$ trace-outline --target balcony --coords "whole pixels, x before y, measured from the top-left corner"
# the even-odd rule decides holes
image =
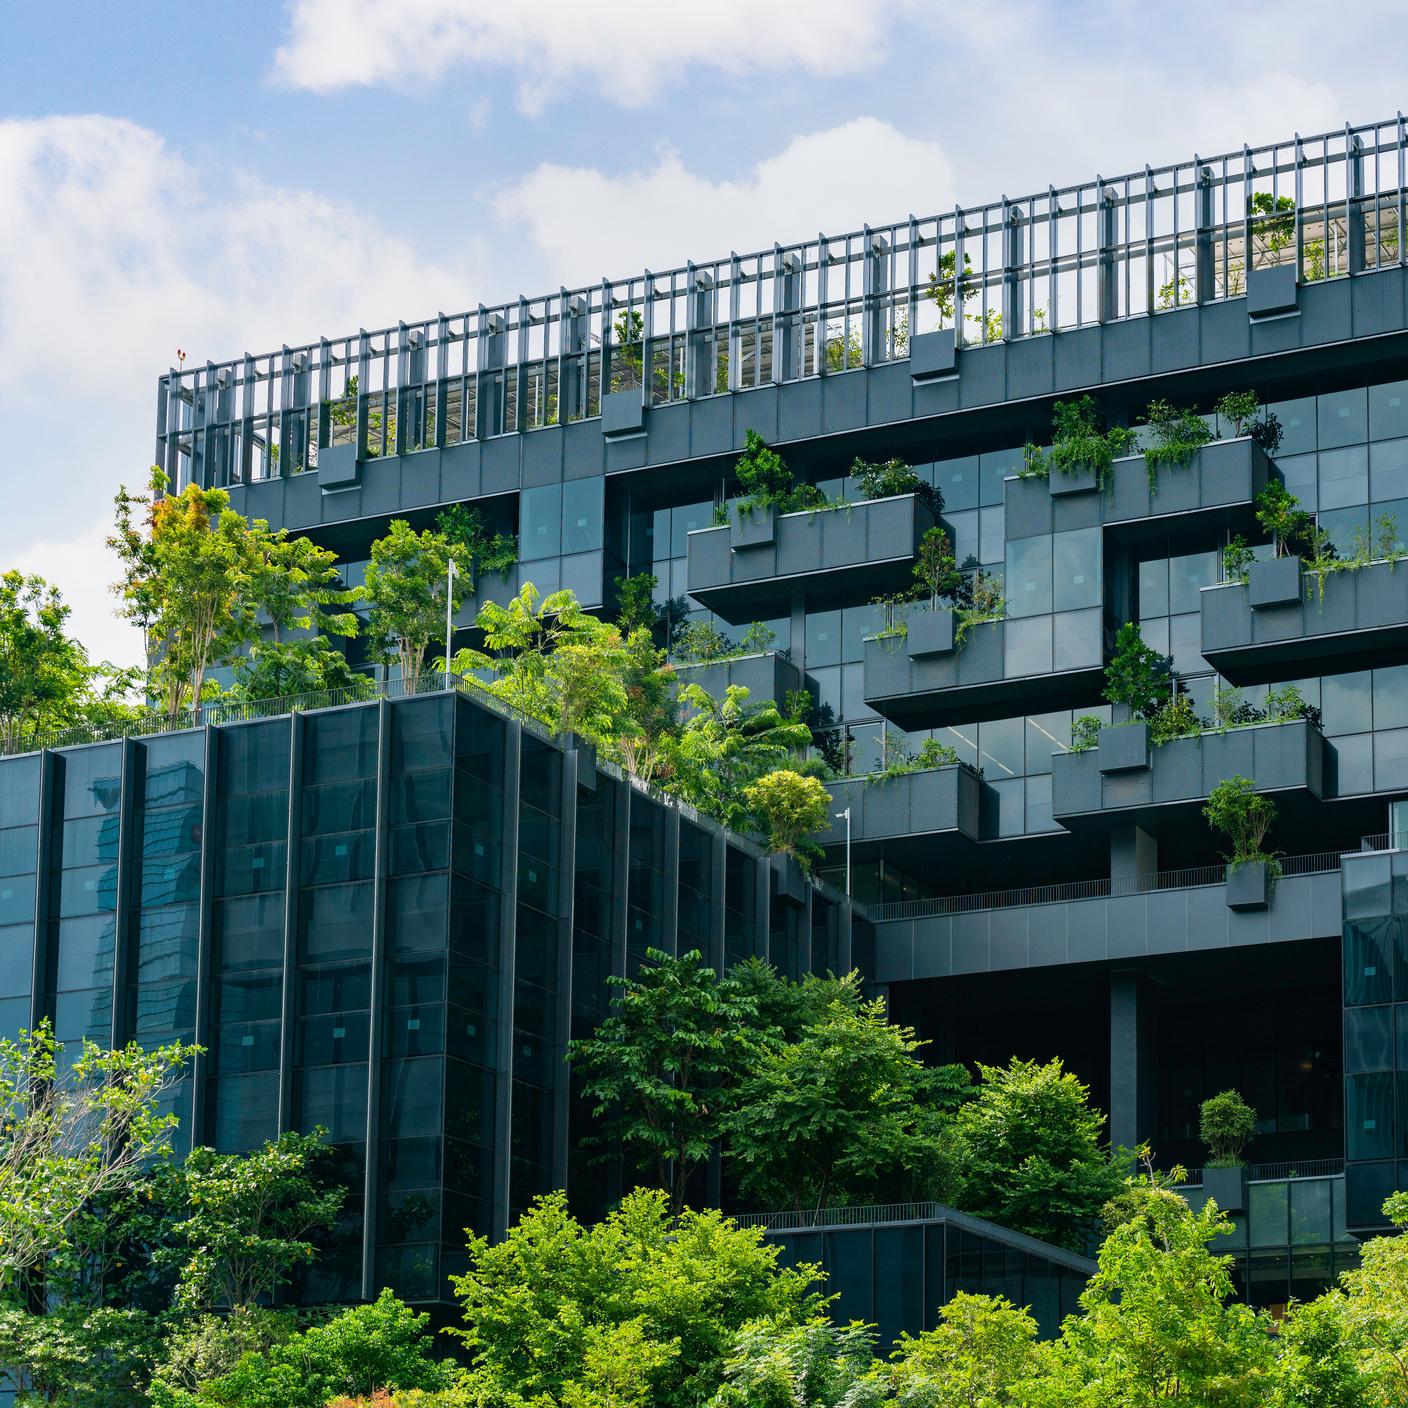
[[[1300,673],[1310,664],[1336,670],[1356,669],[1387,648],[1402,651],[1408,644],[1408,565],[1384,561],[1326,575],[1322,596],[1314,576],[1304,575],[1296,600],[1255,605],[1250,585],[1231,583],[1203,589],[1201,596],[1201,652],[1219,672],[1238,686],[1269,682]]]
[[[1151,490],[1143,455],[1118,459],[1112,467],[1110,487],[1102,493],[1091,481],[1072,481],[1055,474],[1049,479],[1013,477],[1005,482],[1005,534],[1008,540],[1102,524],[1115,541],[1134,542],[1186,529],[1218,528],[1231,532],[1255,528],[1254,499],[1267,483],[1272,464],[1263,450],[1247,437],[1210,443],[1196,452],[1187,466],[1161,469]]]
[[[853,846],[893,839],[952,835],[974,843],[979,837],[981,778],[977,771],[962,763],[885,778],[852,778],[827,785],[833,799],[831,828],[817,839],[825,846],[844,845],[847,839],[847,822],[833,814],[850,808],[850,838]]]
[[[962,641],[954,645],[952,628],[941,620],[953,614],[944,608],[910,612],[907,635],[874,637],[865,643],[864,694],[866,705],[905,730],[1005,717],[1029,708],[1037,712],[1086,704],[1097,698],[1103,677],[1102,624],[1099,611],[984,622],[970,627]],[[1053,622],[1076,616],[1083,618],[1057,642],[1053,635]]]
[[[1317,803],[1323,795],[1326,745],[1320,731],[1304,720],[1250,726],[1177,739],[1153,748],[1137,747],[1144,725],[1103,729],[1099,748],[1056,755],[1052,761],[1052,815],[1070,829],[1099,824],[1127,824],[1177,807],[1190,808],[1202,802],[1219,781],[1235,774],[1255,779],[1258,792],[1278,794],[1283,807]]]
[[[688,536],[687,593],[734,625],[767,618],[789,609],[796,590],[823,590],[856,602],[909,584],[920,539],[936,522],[933,512],[912,494],[825,509],[731,521],[728,525],[693,531]]]
[[[748,704],[770,703],[783,704],[788,695],[804,688],[802,672],[779,652],[765,652],[722,660],[676,665],[675,670],[680,682],[698,684],[714,699],[723,700],[729,687],[740,686],[748,689]]]

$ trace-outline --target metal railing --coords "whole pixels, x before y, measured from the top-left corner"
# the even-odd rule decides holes
[[[1291,264],[1308,283],[1404,264],[1406,131],[1402,114],[1386,121],[1175,164],[855,231],[550,293],[189,369],[173,368],[159,380],[156,459],[174,483],[225,484],[285,476],[316,468],[320,449],[355,445],[361,458],[401,454],[593,417],[607,393],[629,390],[654,405],[832,374],[906,358],[914,335],[948,330],[962,346],[1032,337],[1238,297],[1256,268]]]
[[[760,1227],[769,1231],[785,1231],[811,1228],[894,1223],[940,1219],[948,1215],[951,1210],[947,1205],[930,1201],[866,1206],[832,1206],[819,1210],[813,1209],[737,1214],[733,1220],[742,1228]]]
[[[976,911],[1024,907],[1077,900],[1118,897],[1189,888],[1219,885],[1226,883],[1227,865],[1222,864],[1118,877],[1107,877],[1055,884],[888,903],[867,905],[868,916],[875,922],[948,916]],[[1342,852],[1336,851],[1281,858],[1283,878],[1339,870]]]
[[[1344,1173],[1345,1159],[1337,1157],[1296,1161],[1292,1160],[1266,1163],[1252,1164],[1247,1167],[1248,1182],[1275,1182],[1305,1179],[1320,1179],[1340,1176]],[[1204,1174],[1203,1168],[1187,1169],[1187,1185],[1201,1186]]]

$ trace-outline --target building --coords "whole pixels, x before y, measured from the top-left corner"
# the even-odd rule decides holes
[[[612,776],[525,726],[449,694],[15,760],[0,769],[18,876],[38,857],[38,912],[15,885],[11,1017],[52,1009],[75,1031],[220,1028],[191,1090],[197,1127],[232,1145],[289,1120],[351,1121],[367,1160],[363,1278],[444,1274],[454,1255],[413,1217],[426,1188],[444,1187],[443,1226],[495,1225],[570,1167],[574,1105],[553,1057],[567,1031],[601,1013],[600,977],[653,936],[721,956],[762,951],[790,972],[855,962],[946,1060],[1062,1056],[1094,1089],[1116,1140],[1198,1168],[1200,1100],[1236,1086],[1261,1115],[1241,1228],[1246,1288],[1262,1304],[1323,1284],[1353,1253],[1408,1156],[1408,1037],[1397,840],[1408,828],[1408,571],[1392,564],[1408,530],[1408,287],[1403,118],[1001,202],[166,374],[159,383],[156,459],[174,482],[227,486],[239,511],[317,538],[359,571],[393,516],[426,526],[443,505],[471,501],[520,542],[518,566],[480,591],[499,598],[528,581],[610,610],[618,575],[654,572],[663,605],[736,632],[758,621],[765,650],[696,671],[708,689],[746,681],[756,698],[802,685],[814,694],[819,746],[842,765],[823,887],[789,896],[754,850]],[[1090,395],[1108,424],[1142,429],[1151,401],[1197,409],[1252,389],[1281,426],[1275,448],[1209,417],[1210,442],[1152,473],[1141,454],[1114,460],[1103,477],[1023,476],[1026,443],[1049,444],[1055,403]],[[1181,689],[1207,718],[1224,683],[1251,707],[1290,682],[1319,714],[1206,731],[1152,747],[1136,727],[1071,744],[1074,719],[1121,724],[1101,696],[1117,627],[1131,621],[1172,661]],[[956,636],[948,613],[911,605],[902,635],[878,598],[907,586],[925,531],[939,524],[965,566],[1002,577],[1005,612]],[[1240,772],[1275,799],[1284,875],[1268,890],[1229,876],[1200,807],[1217,780]],[[469,906],[493,951],[457,956],[441,922],[426,963],[472,963],[458,997],[438,979],[313,979],[314,963],[388,973],[402,920],[434,901]],[[1350,570],[1303,573],[1262,547],[1245,583],[1223,569],[1233,536],[1260,541],[1254,499],[1273,480],[1294,491]],[[845,509],[714,520],[749,429]],[[848,475],[853,459],[908,461],[938,493],[863,501]],[[182,863],[145,888],[146,817],[167,808]],[[959,761],[866,781],[885,761],[932,738]],[[442,1053],[397,1021],[425,993],[447,1029]],[[475,1044],[501,1054],[473,1080],[410,1077],[473,1059]],[[180,831],[220,806],[220,841]],[[148,933],[186,985],[142,957]],[[473,740],[489,732],[522,740],[501,754]],[[374,952],[345,954],[348,934],[369,932]]]

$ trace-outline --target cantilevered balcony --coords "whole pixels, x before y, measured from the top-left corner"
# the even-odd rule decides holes
[[[850,839],[853,846],[899,838],[907,839],[948,836],[975,842],[979,837],[982,779],[975,769],[961,763],[889,777],[853,778],[827,785],[834,802],[829,830],[818,838],[823,845],[844,845],[847,839],[847,821],[834,815],[850,808]]]
[[[768,513],[749,516],[732,507],[729,524],[688,533],[687,594],[734,625],[764,619],[789,608],[794,591],[812,589],[842,596],[857,603],[909,584],[921,538],[936,522],[933,512],[913,494],[780,515]]]
[[[681,683],[698,685],[715,699],[724,700],[728,688],[740,686],[748,690],[747,704],[772,703],[783,704],[788,695],[804,688],[802,672],[781,653],[770,651],[715,661],[678,664],[674,668]]]
[[[1102,728],[1099,747],[1052,757],[1052,808],[1054,817],[1069,828],[1135,822],[1172,809],[1189,809],[1202,803],[1219,781],[1236,774],[1253,779],[1259,792],[1278,794],[1278,803],[1291,809],[1316,803],[1323,796],[1327,745],[1319,730],[1303,719],[1210,732],[1150,747],[1146,725],[1136,724]]]
[[[1053,473],[1049,479],[1012,477],[1005,484],[1005,534],[1008,540],[1102,524],[1116,541],[1133,542],[1178,531],[1211,527],[1233,532],[1255,527],[1254,500],[1267,483],[1272,464],[1263,450],[1247,437],[1211,443],[1195,452],[1188,466],[1160,468],[1151,484],[1143,455],[1118,459],[1112,466],[1109,486],[1101,491],[1093,479]]]
[[[984,622],[969,627],[961,641],[956,641],[952,612],[945,607],[912,611],[907,622],[908,634],[871,638],[865,643],[864,690],[866,704],[901,728],[911,730],[1088,704],[1099,697],[1103,663],[1101,611],[1097,610]]]
[[[1293,558],[1252,565],[1253,580],[1247,584],[1227,583],[1201,591],[1201,646],[1204,657],[1226,678],[1239,685],[1263,683],[1324,669],[1351,670],[1378,658],[1385,649],[1408,649],[1408,563],[1382,562],[1326,574],[1322,586],[1313,574],[1303,573]],[[1261,592],[1258,577],[1269,571],[1286,574],[1289,590]]]

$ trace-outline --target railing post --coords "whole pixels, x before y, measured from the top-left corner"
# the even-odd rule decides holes
[[[1366,268],[1365,232],[1366,228],[1363,205],[1364,193],[1363,147],[1361,140],[1346,123],[1345,135],[1346,139],[1346,227],[1348,271],[1350,275],[1364,272]]]
[[[433,405],[433,444],[435,448],[443,448],[446,443],[446,428],[448,361],[448,348],[450,339],[449,320],[441,311],[437,316]]]
[[[355,411],[355,458],[360,461],[366,457],[369,420],[369,386],[371,354],[369,336],[365,329],[360,329],[358,345],[358,393]]]
[[[885,261],[890,248],[883,236],[873,233],[867,225],[864,231],[864,268],[863,280],[864,320],[862,326],[862,366],[872,366],[888,360],[888,343],[885,324],[885,300],[888,289],[888,272]]]
[[[565,288],[560,288],[560,316],[557,420],[564,425],[570,420],[585,415],[586,381],[583,357],[587,346],[586,323],[586,306],[581,298],[570,295]]]
[[[1215,263],[1213,247],[1213,231],[1215,223],[1214,194],[1211,169],[1202,163],[1200,157],[1195,155],[1196,184],[1195,207],[1195,302],[1200,305],[1213,301],[1215,282]]]
[[[713,377],[712,338],[714,322],[714,282],[710,273],[698,271],[691,262],[687,267],[686,344],[685,373],[685,396],[690,399],[713,394]]]
[[[799,257],[795,251],[783,251],[780,245],[774,245],[774,293],[772,365],[772,381],[777,384],[798,379],[801,374],[799,364],[801,347],[800,324],[801,281]]]
[[[1022,276],[1025,254],[1022,222],[1023,212],[1020,207],[1012,204],[1004,196],[1002,201],[1003,223],[1002,247],[1003,253],[1002,288],[1002,319],[1003,339],[1010,340],[1022,334],[1024,303]]]
[[[501,433],[503,400],[502,373],[505,361],[505,336],[504,321],[500,313],[491,313],[482,303],[479,308],[477,347],[477,374],[479,381],[476,397],[476,418],[475,437],[482,440]],[[493,388],[493,396],[485,398],[484,391],[485,384]]]

